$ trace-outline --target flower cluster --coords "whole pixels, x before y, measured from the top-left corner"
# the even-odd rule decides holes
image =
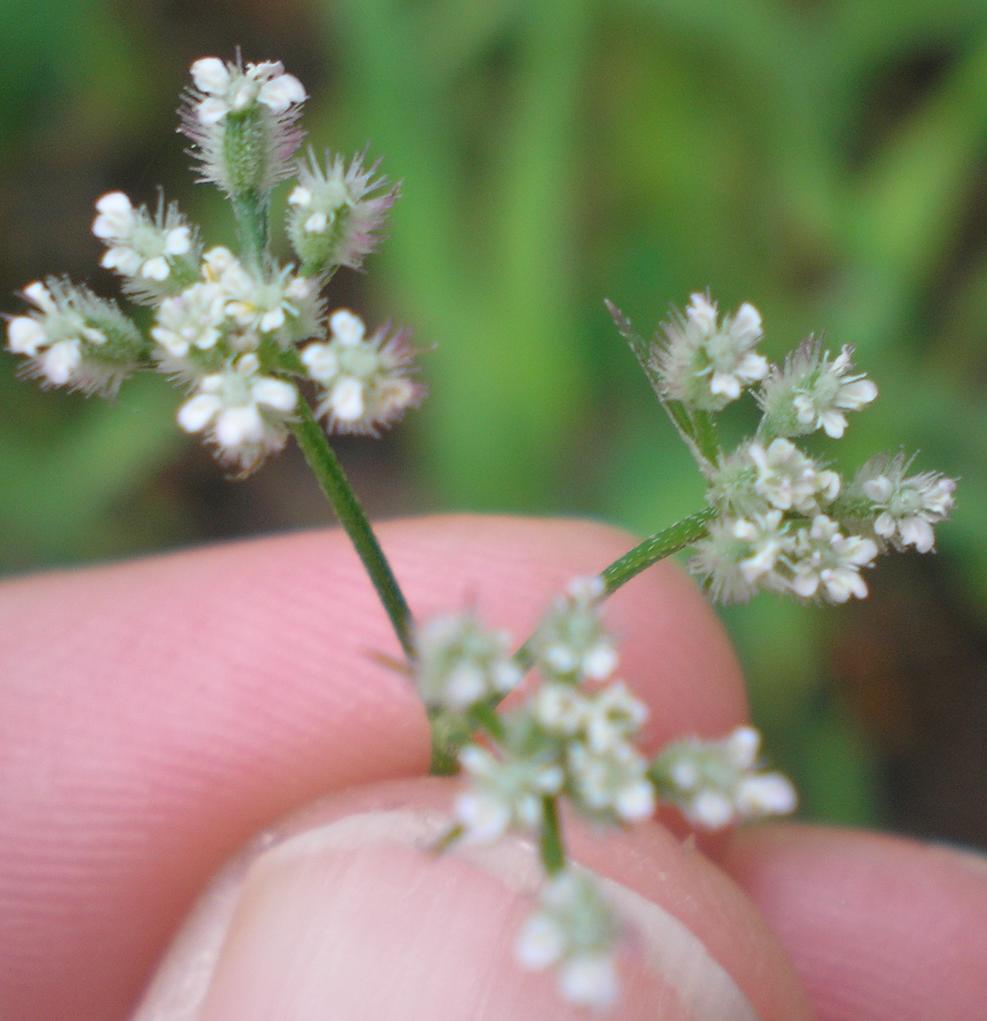
[[[613,911],[604,899],[598,885],[589,876],[572,869],[567,869],[546,882],[540,892],[537,908],[524,922],[516,943],[517,958],[523,967],[535,971],[555,966],[560,991],[567,1000],[579,1006],[601,1009],[612,1007],[620,994],[614,954],[619,933]]]
[[[177,416],[182,430],[205,435],[221,462],[242,477],[283,446],[290,428],[299,419],[300,384],[316,390],[317,412],[330,431],[376,434],[422,400],[425,389],[413,379],[415,354],[406,331],[384,327],[368,335],[364,322],[350,312],[339,309],[327,318],[323,289],[338,266],[360,266],[398,192],[357,157],[347,168],[340,157],[328,156],[323,170],[312,155],[303,167],[289,161],[302,136],[296,124],[306,92],[276,61],[241,66],[210,57],[194,62],[182,127],[194,141],[207,178],[223,187],[231,198],[244,243],[239,253],[221,245],[203,249],[197,228],[175,206],[160,200],[154,213],[117,190],[98,198],[92,232],[106,247],[100,264],[120,276],[124,294],[154,312],[147,338],[117,305],[61,279],[30,283],[22,292],[31,309],[10,319],[7,332],[8,349],[27,359],[27,372],[46,382],[111,396],[124,378],[142,367],[168,374],[189,393]],[[285,228],[299,263],[283,265],[268,253],[265,225],[271,187],[294,172],[299,178],[290,196]]]
[[[860,411],[876,399],[877,386],[853,367],[853,348],[844,345],[834,357],[812,338],[800,345],[779,368],[752,350],[761,336],[761,316],[749,303],[721,322],[714,302],[694,293],[685,312],[674,314],[661,339],[649,346],[635,335],[625,317],[611,305],[617,326],[627,338],[695,455],[707,480],[707,501],[718,514],[696,546],[691,565],[718,600],[741,603],[761,590],[838,604],[867,595],[868,588],[862,573],[890,546],[927,552],[934,548],[933,525],[943,520],[953,507],[955,482],[934,472],[907,476],[910,460],[883,455],[869,461],[849,486],[837,471],[796,445],[795,439],[821,431],[832,440],[845,435],[849,413]],[[726,453],[717,440],[714,416],[751,384],[759,384],[754,394],[762,413],[756,435]]]
[[[357,270],[376,245],[379,231],[390,209],[398,197],[398,185],[390,186],[385,178],[375,177],[377,164],[365,169],[362,156],[355,157],[347,167],[342,157],[326,153],[324,166],[319,164],[313,155],[299,167],[298,182],[288,197],[289,211],[286,231],[304,272],[317,272],[340,265]]]
[[[516,947],[522,964],[532,968],[556,967],[559,989],[568,1000],[581,1005],[608,1006],[616,997],[616,921],[588,878],[560,866],[545,849],[558,839],[558,802],[563,799],[594,826],[630,825],[651,818],[662,794],[701,825],[726,825],[735,818],[793,810],[794,798],[771,797],[770,784],[788,783],[776,774],[754,775],[757,733],[746,727],[718,745],[693,743],[696,776],[688,790],[700,800],[698,814],[680,788],[668,783],[665,756],[650,763],[634,743],[648,716],[646,706],[621,682],[611,678],[619,662],[614,641],[602,622],[603,581],[598,577],[575,580],[548,608],[524,651],[508,659],[508,635],[483,629],[473,613],[441,616],[418,627],[415,679],[424,700],[431,708],[455,712],[485,731],[485,740],[466,744],[458,756],[467,783],[454,800],[452,835],[467,843],[490,843],[513,829],[538,836],[549,877],[535,912],[526,922]],[[520,682],[521,666],[535,666],[542,681],[517,707],[498,715],[493,710],[497,702]],[[733,799],[719,824],[702,812],[703,792],[720,792]],[[671,770],[685,784],[684,765]],[[675,745],[667,755],[686,761]]]
[[[509,654],[510,634],[485,628],[473,612],[433,616],[417,630],[415,648],[416,679],[422,699],[429,708],[462,712],[487,698],[504,695],[516,686],[520,679],[520,671]]]
[[[123,379],[134,371],[145,352],[145,343],[137,328],[115,303],[97,297],[85,287],[76,287],[63,280],[50,278],[44,283],[37,281],[28,284],[21,293],[24,299],[31,307],[27,314],[11,317],[7,323],[8,350],[26,358],[26,374],[40,378],[46,386],[65,386],[85,392],[113,396]]]
[[[325,418],[331,430],[339,433],[376,434],[399,419],[408,408],[418,405],[425,396],[424,387],[410,376],[415,355],[405,330],[392,333],[386,325],[368,337],[363,320],[343,308],[330,316],[328,341],[309,344],[301,350],[301,357],[310,378],[319,384],[322,391],[316,414]]]
[[[739,397],[744,389],[752,383],[764,379],[768,372],[768,361],[753,349],[762,336],[761,316],[751,304],[743,304],[734,316],[720,320],[717,305],[706,295],[694,292],[684,313],[675,313],[664,326],[665,342],[656,352],[656,362],[663,379],[666,396],[687,406],[706,411],[718,411]]]
[[[306,94],[300,80],[285,72],[281,62],[248,63],[245,67],[212,56],[196,60],[191,69],[193,87],[188,91],[182,114],[182,130],[193,144],[192,153],[199,162],[202,180],[218,184],[232,199],[253,192],[265,193],[292,174],[291,158],[303,138],[297,123]]]
[[[653,763],[650,774],[662,798],[676,805],[694,825],[714,831],[736,821],[793,812],[797,803],[796,792],[790,781],[781,773],[756,770],[761,738],[754,728],[742,725],[724,738],[717,740],[688,739],[668,745]]]

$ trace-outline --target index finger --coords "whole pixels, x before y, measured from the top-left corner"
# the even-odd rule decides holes
[[[360,565],[339,532],[231,544],[124,565],[24,579],[0,588],[0,614],[6,623],[0,643],[0,748],[4,757],[0,822],[0,985],[4,1017],[118,1017],[131,1003],[154,956],[204,880],[250,833],[320,794],[349,785],[426,770],[429,732],[421,705],[405,679],[375,664],[368,651],[399,652]],[[423,615],[474,599],[487,620],[525,636],[549,597],[574,575],[596,572],[630,546],[631,538],[606,527],[569,522],[456,517],[395,523],[381,528],[381,537],[416,612]],[[652,707],[648,744],[687,732],[720,733],[743,719],[745,704],[739,673],[723,632],[693,586],[675,568],[663,566],[615,596],[607,613],[614,629],[625,638],[622,672]]]

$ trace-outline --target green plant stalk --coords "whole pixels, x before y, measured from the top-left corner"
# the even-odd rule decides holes
[[[389,617],[402,648],[409,660],[413,658],[412,622],[409,607],[371,526],[322,428],[305,399],[300,397],[297,415],[291,426],[296,439],[323,492],[329,501],[361,560]]]
[[[405,654],[410,661],[414,655],[411,614],[407,602],[366,515],[326,435],[305,399],[300,396],[297,416],[290,425],[305,458],[367,571]],[[232,204],[245,256],[261,269],[268,246],[269,232],[267,196],[251,189],[233,196]],[[301,368],[295,363],[288,370]]]
[[[551,877],[563,871],[565,867],[566,858],[559,817],[557,798],[545,795],[542,799],[542,823],[540,832],[539,849],[541,858],[546,874]]]
[[[268,204],[266,196],[262,197],[258,192],[253,190],[234,195],[231,200],[238,228],[238,236],[245,262],[253,268],[262,269],[267,248],[268,234]]]

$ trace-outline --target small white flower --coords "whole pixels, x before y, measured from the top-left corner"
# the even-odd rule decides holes
[[[864,598],[868,591],[866,583],[860,573],[861,568],[871,566],[879,551],[874,541],[869,538],[842,534],[836,522],[824,515],[817,515],[813,519],[810,527],[798,531],[792,552],[790,588],[795,594],[806,599],[821,595],[834,603],[844,603],[852,597]]]
[[[730,455],[720,459],[715,467],[708,470],[710,481],[707,497],[710,503],[724,511],[743,517],[762,515],[771,510],[811,515],[830,506],[839,494],[842,483],[838,473],[822,468],[786,438],[776,438],[766,445],[756,440],[746,442]]]
[[[647,776],[647,762],[629,742],[613,743],[604,751],[598,753],[580,741],[570,741],[566,748],[567,785],[576,804],[582,811],[603,821],[641,822],[654,814],[656,804],[654,788]]]
[[[377,244],[380,228],[398,195],[399,187],[390,185],[385,177],[376,177],[377,162],[365,169],[362,155],[355,157],[347,167],[342,157],[326,154],[324,166],[318,162],[314,153],[310,153],[308,161],[298,167],[298,183],[288,198],[287,232],[300,262],[307,272],[316,273],[338,266],[358,268]]]
[[[201,379],[196,394],[182,405],[178,413],[178,424],[189,433],[205,432],[210,442],[215,445],[220,460],[239,469],[241,474],[247,474],[256,469],[266,456],[281,449],[287,440],[287,423],[296,409],[298,397],[295,387],[284,381],[260,374],[258,361],[255,355],[245,354],[222,372],[209,374]]]
[[[716,304],[703,294],[694,293],[684,314],[676,314],[664,325],[665,343],[658,356],[658,367],[662,376],[667,396],[692,408],[709,411],[718,411],[740,396],[744,388],[754,382],[764,379],[768,372],[768,364],[765,358],[753,349],[762,336],[761,316],[751,304],[743,304],[733,317],[726,317],[720,322]]]
[[[303,103],[307,97],[304,88],[298,79],[284,72],[281,62],[247,63],[245,70],[214,57],[206,57],[194,62],[191,69],[194,86],[202,96],[196,104],[196,116],[202,125],[211,126],[223,120],[231,113],[241,113],[255,104],[261,104],[276,114],[282,114],[292,106]]]
[[[214,56],[196,60],[191,69],[193,87],[187,92],[182,112],[181,130],[193,143],[193,153],[198,159],[203,180],[215,183],[232,196],[253,192],[264,194],[292,173],[291,157],[301,143],[302,133],[297,125],[306,93],[298,78],[285,72],[282,63],[271,61],[242,65],[225,62]]]
[[[7,344],[10,352],[27,357],[26,374],[40,378],[47,386],[67,386],[89,393],[114,394],[123,379],[135,370],[144,356],[144,343],[137,328],[114,303],[97,297],[86,288],[50,278],[46,284],[37,280],[23,288],[22,296],[32,307],[26,314],[9,318],[7,329]]]
[[[226,248],[219,246],[208,251],[203,255],[202,271],[203,279],[222,293],[224,300],[224,316],[228,318],[237,336],[230,339],[238,350],[254,349],[264,338],[274,339],[282,346],[287,346],[314,336],[321,328],[323,308],[316,283],[312,280],[293,275],[290,268],[276,269],[269,274],[259,275],[250,271]]]
[[[409,376],[413,369],[414,354],[406,330],[390,334],[386,325],[368,337],[362,319],[342,308],[331,315],[329,341],[309,344],[301,350],[301,357],[310,377],[324,389],[316,414],[326,419],[330,430],[335,432],[377,435],[381,429],[396,422],[407,409],[420,403],[424,396],[424,387]]]
[[[152,215],[146,207],[134,208],[129,198],[121,191],[106,193],[96,203],[97,214],[92,227],[93,234],[108,246],[99,264],[124,276],[126,290],[134,297],[149,302],[160,300],[161,295],[174,290],[174,271],[178,266],[187,277],[193,273],[195,243],[192,229],[173,204],[166,207],[162,200],[156,214]]]
[[[614,1006],[619,998],[620,987],[614,959],[610,954],[573,956],[559,967],[559,988],[563,997],[575,1005],[600,1010],[606,1010]]]
[[[454,817],[463,830],[463,839],[471,843],[488,843],[499,840],[512,826],[532,831],[539,826],[542,818],[542,801],[544,797],[559,794],[564,780],[563,771],[551,755],[527,757],[506,755],[502,758],[477,745],[468,745],[460,752],[459,759],[470,785],[454,801]]]
[[[415,639],[415,680],[423,701],[430,707],[462,712],[479,702],[512,690],[520,680],[520,671],[513,663],[510,651],[510,636],[506,632],[485,628],[473,612],[434,616],[417,628]]]
[[[797,795],[791,782],[779,772],[758,772],[756,763],[761,737],[753,727],[745,726],[718,740],[687,739],[669,744],[653,763],[650,773],[662,797],[677,805],[694,825],[711,830],[719,829],[736,821],[791,813],[797,806]]]
[[[567,870],[547,881],[540,893],[537,907],[521,927],[515,947],[516,957],[523,967],[535,971],[555,966],[559,991],[566,1000],[578,1006],[603,1010],[613,1006],[619,997],[619,982],[616,969],[615,954],[619,929],[616,916],[596,884],[582,872]]]
[[[933,526],[948,517],[954,507],[956,482],[936,472],[926,472],[908,476],[910,461],[900,454],[892,458],[881,454],[863,466],[855,479],[849,495],[851,499],[862,498],[870,503],[871,527],[877,536],[899,548],[914,547],[920,554],[934,550],[935,541]]]
[[[738,813],[745,818],[754,818],[789,814],[797,808],[797,796],[794,787],[788,778],[779,773],[764,773],[745,777],[737,785],[735,796]]]
[[[604,687],[587,700],[585,715],[585,730],[587,742],[592,751],[599,754],[605,753],[617,747],[636,735],[648,717],[648,707],[633,695],[623,682],[615,682]]]
[[[221,338],[221,328],[226,316],[226,295],[217,284],[204,282],[193,285],[176,295],[163,300],[158,310],[156,324],[151,330],[151,337],[172,356],[182,359],[192,348],[207,350],[214,348]]]
[[[558,677],[566,680],[581,679],[603,680],[609,676],[617,666],[618,659],[615,644],[604,627],[600,611],[601,602],[604,591],[602,579],[594,577],[589,579],[578,579],[571,583],[566,594],[559,597],[552,603],[539,625],[533,640],[536,661],[545,677]]]
[[[760,590],[783,591],[787,586],[779,568],[786,553],[792,549],[794,540],[780,510],[774,510],[747,518],[721,517],[710,524],[707,537],[697,543],[689,567],[707,583],[715,599],[729,603],[744,602]]]
[[[852,362],[853,347],[845,346],[832,362],[829,352],[823,352],[818,344],[810,340],[802,344],[786,361],[783,369],[774,368],[766,381],[758,398],[764,411],[764,427],[768,433],[779,436],[799,436],[821,429],[831,438],[841,438],[847,426],[847,413],[860,410],[877,397],[877,386],[863,374],[854,372]]]

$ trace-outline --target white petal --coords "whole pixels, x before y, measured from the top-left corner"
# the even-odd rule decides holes
[[[32,356],[36,354],[39,348],[47,342],[45,331],[37,321],[27,316],[20,316],[10,319],[7,328],[8,349],[14,353]]]
[[[220,446],[232,449],[248,444],[261,442],[264,435],[264,424],[259,412],[254,404],[227,408],[220,411],[216,419],[215,429],[216,439]]]
[[[737,364],[736,373],[747,381],[759,381],[767,376],[769,367],[767,359],[762,355],[751,352],[744,355]]]
[[[817,592],[819,584],[819,578],[814,572],[802,572],[795,575],[791,582],[791,588],[794,593],[803,598],[811,598]]]
[[[894,487],[892,481],[886,476],[881,475],[866,481],[861,487],[864,494],[869,499],[877,503],[886,503],[893,493]]]
[[[727,796],[718,791],[707,789],[699,792],[692,800],[687,810],[688,817],[695,823],[709,829],[719,829],[729,824],[733,818],[734,812],[734,806]]]
[[[229,86],[231,78],[229,70],[224,61],[215,57],[206,57],[195,61],[191,67],[191,74],[196,88],[207,94],[223,94]]]
[[[294,386],[287,382],[269,377],[265,377],[257,381],[252,388],[252,392],[254,399],[257,403],[284,413],[290,413],[295,409],[297,402],[297,392]]]
[[[101,257],[100,264],[103,268],[115,271],[125,276],[135,276],[141,268],[142,261],[140,256],[134,249],[120,246],[108,248]]]
[[[46,313],[52,313],[56,311],[57,307],[48,288],[41,281],[34,281],[25,286],[21,292],[24,298]]]
[[[697,292],[690,295],[690,303],[686,310],[686,317],[707,334],[715,331],[717,323],[717,308],[705,295]]]
[[[93,234],[100,238],[117,237],[127,237],[134,227],[136,218],[132,204],[128,196],[119,190],[105,194],[96,201],[96,208],[99,214],[93,224]]]
[[[340,309],[333,313],[330,319],[330,329],[335,338],[341,343],[347,346],[353,346],[361,342],[365,336],[366,328],[362,320],[347,309]]]
[[[559,967],[559,988],[564,998],[577,1005],[603,1010],[613,1006],[619,998],[619,984],[613,960],[609,954],[591,955],[587,954],[570,958]]]
[[[632,785],[624,788],[619,791],[615,800],[614,808],[618,817],[627,822],[637,822],[650,818],[654,813],[656,805],[654,789],[648,780],[642,780]]]
[[[261,318],[259,326],[261,332],[271,332],[280,328],[285,324],[285,312],[280,306],[265,313]]]
[[[838,400],[839,406],[849,410],[857,410],[874,400],[877,396],[877,387],[871,380],[863,379],[843,386],[840,390]]]
[[[822,413],[819,417],[821,425],[825,433],[830,437],[834,439],[838,439],[842,437],[846,429],[847,421],[843,414],[834,410],[830,410]]]
[[[465,830],[465,839],[470,842],[483,843],[492,842],[500,838],[506,832],[511,820],[510,810],[503,802],[476,791],[467,791],[457,797],[454,804],[454,814]]]
[[[308,207],[312,201],[312,194],[309,189],[301,185],[297,185],[288,197],[288,204],[303,207]]]
[[[762,319],[757,309],[749,303],[744,303],[739,308],[732,322],[731,332],[738,334],[743,338],[748,340],[748,346],[760,337],[762,329]]]
[[[162,281],[167,279],[170,273],[170,268],[165,256],[158,256],[144,262],[141,272],[141,276],[147,279],[158,281]]]
[[[718,372],[713,375],[710,386],[710,391],[714,394],[721,394],[731,399],[735,399],[740,396],[741,388],[740,383],[735,375],[728,373],[722,373]]]
[[[78,341],[70,340],[60,342],[44,352],[41,362],[41,368],[48,381],[56,385],[62,385],[68,382],[81,361],[81,354]]]
[[[301,358],[307,369],[310,377],[318,382],[327,383],[335,377],[339,370],[339,359],[330,344],[314,343],[306,346],[301,352]]]
[[[618,656],[613,646],[606,642],[601,642],[590,649],[584,656],[582,662],[582,668],[587,677],[596,680],[602,680],[609,676],[617,666]]]
[[[926,553],[932,550],[934,546],[934,533],[930,524],[922,518],[915,516],[901,520],[899,524],[899,531],[902,541],[906,545],[913,545],[918,552]]]
[[[303,102],[307,98],[304,88],[299,80],[290,74],[283,74],[266,82],[261,86],[258,101],[266,106],[275,113],[284,113],[291,105]]]
[[[174,256],[187,254],[191,248],[191,232],[189,226],[182,226],[169,230],[165,235],[165,254]]]
[[[541,970],[555,963],[562,956],[565,946],[565,934],[557,922],[543,914],[537,912],[525,921],[519,933],[515,948],[516,957],[522,967],[532,970]]]
[[[196,115],[199,122],[204,126],[212,126],[222,121],[229,113],[229,105],[223,100],[216,98],[209,98],[197,104],[196,109]]]
[[[200,393],[187,401],[180,407],[177,418],[179,426],[185,431],[191,433],[199,432],[205,429],[222,407],[220,399],[216,395],[205,393]]]
[[[320,234],[325,233],[328,225],[327,213],[319,211],[312,214],[307,218],[304,224],[304,230],[309,233],[313,233]]]
[[[737,807],[743,815],[749,817],[788,814],[794,811],[797,806],[797,795],[794,787],[786,777],[779,773],[767,773],[744,778],[739,785],[736,794]]]
[[[363,416],[365,409],[363,386],[359,381],[351,377],[343,377],[332,389],[330,400],[335,417],[345,422],[357,421]]]
[[[724,742],[724,747],[733,766],[740,770],[750,769],[756,761],[760,746],[761,738],[760,734],[756,728],[749,726],[742,726],[737,728],[727,736]]]

